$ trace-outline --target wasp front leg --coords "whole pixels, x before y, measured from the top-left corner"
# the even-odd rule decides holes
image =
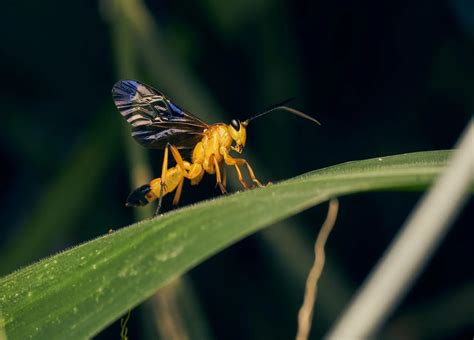
[[[226,164],[230,166],[234,166],[238,175],[239,181],[241,182],[245,189],[248,189],[248,186],[243,178],[243,177],[239,168],[239,166],[241,166],[245,165],[253,182],[259,187],[264,187],[261,183],[256,177],[251,167],[245,159],[231,157],[226,151],[224,154],[224,160]]]

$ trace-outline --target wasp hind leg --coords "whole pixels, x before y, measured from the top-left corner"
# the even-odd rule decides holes
[[[160,210],[161,210],[164,193],[166,189],[166,184],[165,182],[166,176],[168,169],[168,150],[171,145],[168,142],[164,150],[164,155],[163,160],[161,177],[160,184],[160,191],[158,200],[158,204],[156,209],[154,215],[155,216],[159,215]]]
[[[175,146],[171,145],[169,145],[172,155],[175,160],[177,164],[182,170],[185,175],[187,175],[189,171],[188,171],[189,166],[187,166],[181,155],[179,151]]]
[[[151,191],[155,194],[156,199],[162,198],[166,195],[176,190],[176,192],[173,201],[173,205],[177,205],[179,201],[181,195],[183,182],[185,177],[183,170],[178,166],[167,169],[166,179],[160,178],[155,179],[150,182]],[[157,212],[159,213],[159,208],[161,208],[160,201],[157,208]],[[163,182],[167,183],[163,186]]]
[[[173,199],[173,206],[177,206],[179,202],[181,196],[184,178],[194,179],[192,178],[198,177],[190,173],[195,171],[197,169],[187,162],[184,161],[178,149],[174,146],[170,144],[170,149],[173,157],[177,164],[177,168],[179,168],[182,173],[183,178],[182,178],[177,187],[175,195]],[[200,179],[196,180],[199,182]],[[189,176],[193,175],[193,177]]]
[[[179,183],[172,203],[175,208],[179,203],[180,197],[181,197],[182,189],[184,181],[184,176]]]

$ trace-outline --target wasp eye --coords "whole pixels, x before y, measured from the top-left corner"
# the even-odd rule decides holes
[[[231,122],[231,126],[238,131],[239,129],[240,131],[240,122],[238,120],[234,119],[232,119]]]

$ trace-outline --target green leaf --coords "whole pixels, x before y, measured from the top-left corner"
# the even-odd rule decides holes
[[[433,151],[400,155],[346,163],[312,172],[260,189],[240,192],[173,211],[157,218],[138,223],[78,246],[19,270],[0,280],[0,329],[3,321],[7,336],[14,339],[34,338],[67,338],[90,337],[115,320],[129,308],[136,305],[154,293],[157,289],[224,248],[253,233],[280,220],[334,197],[353,193],[381,190],[398,190],[427,188],[447,163],[450,151]]]

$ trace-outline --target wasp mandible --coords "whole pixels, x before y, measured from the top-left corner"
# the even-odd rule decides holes
[[[164,154],[161,177],[155,179],[133,191],[127,199],[126,206],[132,207],[143,206],[158,199],[158,206],[155,214],[159,213],[164,196],[175,191],[173,202],[174,207],[178,204],[180,199],[183,185],[185,179],[190,180],[192,186],[199,184],[205,172],[216,176],[216,181],[222,193],[226,193],[226,165],[234,168],[240,182],[245,189],[250,189],[243,177],[241,168],[246,168],[254,185],[260,187],[264,186],[256,177],[250,164],[244,158],[235,158],[228,153],[232,150],[241,155],[246,143],[246,128],[252,120],[276,110],[284,110],[319,124],[317,120],[299,111],[284,105],[286,101],[243,121],[232,119],[229,125],[222,123],[208,124],[192,114],[182,109],[157,90],[136,80],[120,80],[113,86],[112,93],[114,103],[122,115],[131,126],[132,136],[140,144],[148,148],[164,150]],[[184,160],[179,150],[192,150],[191,161]],[[168,162],[169,150],[176,162],[176,166],[168,168]]]

